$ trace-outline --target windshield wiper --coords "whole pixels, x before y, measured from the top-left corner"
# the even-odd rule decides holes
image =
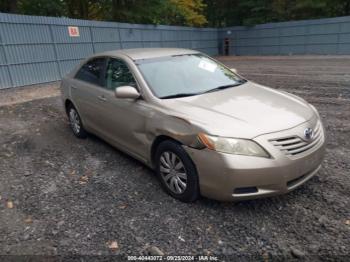
[[[161,97],[159,98],[164,99],[177,98],[184,97],[185,97],[197,95],[200,93],[177,93],[179,94],[170,95]]]
[[[192,96],[199,95],[216,91],[226,89],[232,87],[238,86],[248,81],[244,79],[242,79],[237,82],[238,83],[233,84],[220,86],[210,90],[198,93],[181,93],[165,96],[159,98],[164,99],[178,98]]]
[[[239,83],[226,85],[215,87],[217,88],[211,89],[209,90],[202,93],[202,94],[207,93],[213,92],[229,88],[234,87],[241,85],[246,82],[248,81],[246,80],[242,79],[237,82]]]

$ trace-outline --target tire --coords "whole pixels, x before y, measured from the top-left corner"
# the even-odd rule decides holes
[[[173,197],[183,202],[193,202],[199,198],[199,182],[197,172],[194,164],[191,159],[181,145],[171,140],[166,140],[159,145],[156,151],[155,160],[155,166],[157,175],[164,190]]]
[[[74,135],[77,137],[82,139],[87,137],[87,133],[83,126],[79,113],[73,105],[69,105],[67,111],[68,116],[71,129],[72,129]]]

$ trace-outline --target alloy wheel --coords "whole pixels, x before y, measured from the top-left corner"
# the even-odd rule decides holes
[[[76,110],[73,108],[71,108],[69,114],[70,124],[75,134],[79,134],[81,127],[80,119],[78,114]]]

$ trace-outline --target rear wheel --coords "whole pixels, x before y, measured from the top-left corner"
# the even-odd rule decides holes
[[[166,192],[173,197],[184,202],[194,202],[199,196],[199,184],[196,169],[192,161],[186,152],[181,146],[181,145],[173,141],[169,140],[163,142],[158,146],[155,157],[156,171],[162,185]]]
[[[87,137],[87,133],[84,128],[82,124],[81,119],[76,109],[73,105],[69,105],[67,110],[70,124],[70,126],[75,136],[79,138],[85,138]]]

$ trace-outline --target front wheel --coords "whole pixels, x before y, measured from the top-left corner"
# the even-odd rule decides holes
[[[168,140],[170,141],[165,141],[160,144],[157,149],[155,158],[156,170],[158,176],[163,187],[168,194],[177,199],[184,202],[192,202],[199,198],[199,185],[197,171],[191,159],[181,145],[175,142]]]

